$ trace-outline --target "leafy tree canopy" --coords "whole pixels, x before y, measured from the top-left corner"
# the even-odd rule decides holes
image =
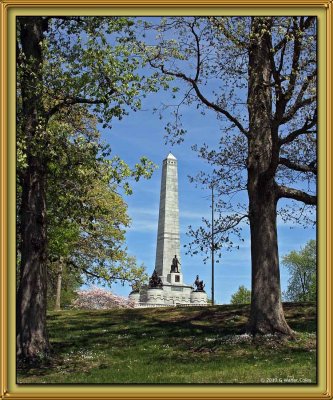
[[[230,303],[233,304],[250,304],[251,300],[251,291],[244,286],[242,284],[235,293],[231,296],[231,300]]]
[[[316,275],[317,271],[316,264],[316,240],[311,240],[299,251],[292,251],[282,258],[282,264],[286,266],[288,269],[290,276],[287,290],[285,294],[286,299],[290,301],[316,301],[317,294],[316,285]]]
[[[141,106],[141,98],[147,91],[156,90],[156,81],[143,78],[138,72],[139,60],[127,44],[133,39],[132,22],[126,17],[58,17],[26,16],[17,18],[17,90],[18,162],[19,201],[18,210],[19,250],[20,268],[17,307],[17,354],[23,360],[33,361],[50,350],[46,326],[47,282],[47,268],[50,264],[50,256],[65,257],[76,270],[84,271],[87,276],[110,281],[116,279],[131,279],[133,272],[135,277],[143,275],[143,270],[135,267],[133,259],[128,257],[122,245],[124,241],[124,229],[129,222],[124,201],[118,192],[121,185],[128,194],[131,190],[127,178],[150,177],[153,165],[144,157],[132,169],[118,157],[110,158],[110,149],[100,143],[95,123],[102,123],[104,128],[110,128],[113,117],[120,119],[131,109],[135,111]]]

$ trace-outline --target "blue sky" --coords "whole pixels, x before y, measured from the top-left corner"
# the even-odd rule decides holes
[[[118,155],[132,166],[144,155],[160,166],[149,180],[142,180],[138,183],[133,183],[134,194],[125,198],[128,205],[128,212],[132,220],[132,224],[127,233],[127,240],[128,252],[137,258],[139,264],[144,263],[150,276],[154,271],[159,204],[159,197],[162,162],[170,150],[178,160],[180,221],[182,270],[184,274],[184,281],[189,284],[193,283],[197,274],[205,281],[207,294],[211,296],[211,265],[209,260],[205,266],[202,255],[192,257],[185,254],[184,244],[188,243],[189,239],[186,235],[188,225],[200,226],[202,216],[210,218],[210,191],[197,188],[188,180],[188,175],[193,175],[203,169],[209,169],[205,163],[190,149],[195,142],[199,144],[204,141],[212,145],[218,142],[220,129],[214,113],[210,112],[203,116],[195,110],[189,108],[183,112],[188,130],[185,140],[181,145],[165,145],[164,128],[168,118],[160,120],[158,115],[153,113],[153,108],[160,102],[165,100],[166,93],[161,93],[149,95],[143,104],[142,111],[132,112],[121,121],[114,121],[111,131],[103,131],[103,139],[110,143],[114,154]],[[222,258],[219,264],[215,264],[215,302],[222,304],[229,303],[232,294],[242,285],[251,288],[251,280],[249,228],[245,227],[243,234],[244,242],[239,243],[240,248],[231,252],[223,251]],[[286,223],[279,220],[278,227],[280,258],[292,250],[298,250],[305,245],[307,241],[316,237],[315,228],[305,228]],[[119,284],[112,284],[112,291],[117,294],[125,296],[129,295],[130,289],[127,285],[123,286]],[[283,292],[287,288],[288,274],[287,270],[281,265],[281,283]]]

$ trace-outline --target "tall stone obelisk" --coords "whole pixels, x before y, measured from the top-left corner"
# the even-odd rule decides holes
[[[143,286],[140,291],[132,291],[128,297],[140,307],[150,306],[172,306],[182,304],[203,305],[207,305],[207,295],[204,290],[193,290],[192,286],[184,283],[180,264],[177,268],[171,268],[175,254],[180,262],[180,241],[179,218],[178,193],[178,182],[177,159],[170,153],[163,162],[161,185],[158,227],[155,269],[148,285]],[[161,281],[157,280],[156,272]]]
[[[161,185],[159,214],[156,256],[155,269],[157,273],[164,281],[170,272],[172,261],[175,254],[180,262],[180,241],[179,218],[178,193],[178,181],[177,160],[170,152],[167,157],[163,162]],[[179,266],[179,274],[181,271],[181,266]]]

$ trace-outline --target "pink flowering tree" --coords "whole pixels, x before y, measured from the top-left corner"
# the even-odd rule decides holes
[[[72,303],[72,307],[75,309],[99,309],[124,308],[134,308],[134,302],[125,297],[119,296],[114,294],[107,290],[93,286],[86,290],[80,290],[77,292],[78,296]]]

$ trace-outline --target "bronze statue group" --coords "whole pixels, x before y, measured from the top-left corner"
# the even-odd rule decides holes
[[[149,281],[149,288],[160,288],[164,285],[161,279],[157,274],[156,270],[155,269]],[[172,261],[170,273],[179,273],[179,267],[177,266],[181,265],[177,257],[177,255],[175,255]],[[198,276],[197,274],[195,282],[194,280],[195,291],[204,291],[205,284],[204,284],[202,279],[200,282],[199,275]]]

